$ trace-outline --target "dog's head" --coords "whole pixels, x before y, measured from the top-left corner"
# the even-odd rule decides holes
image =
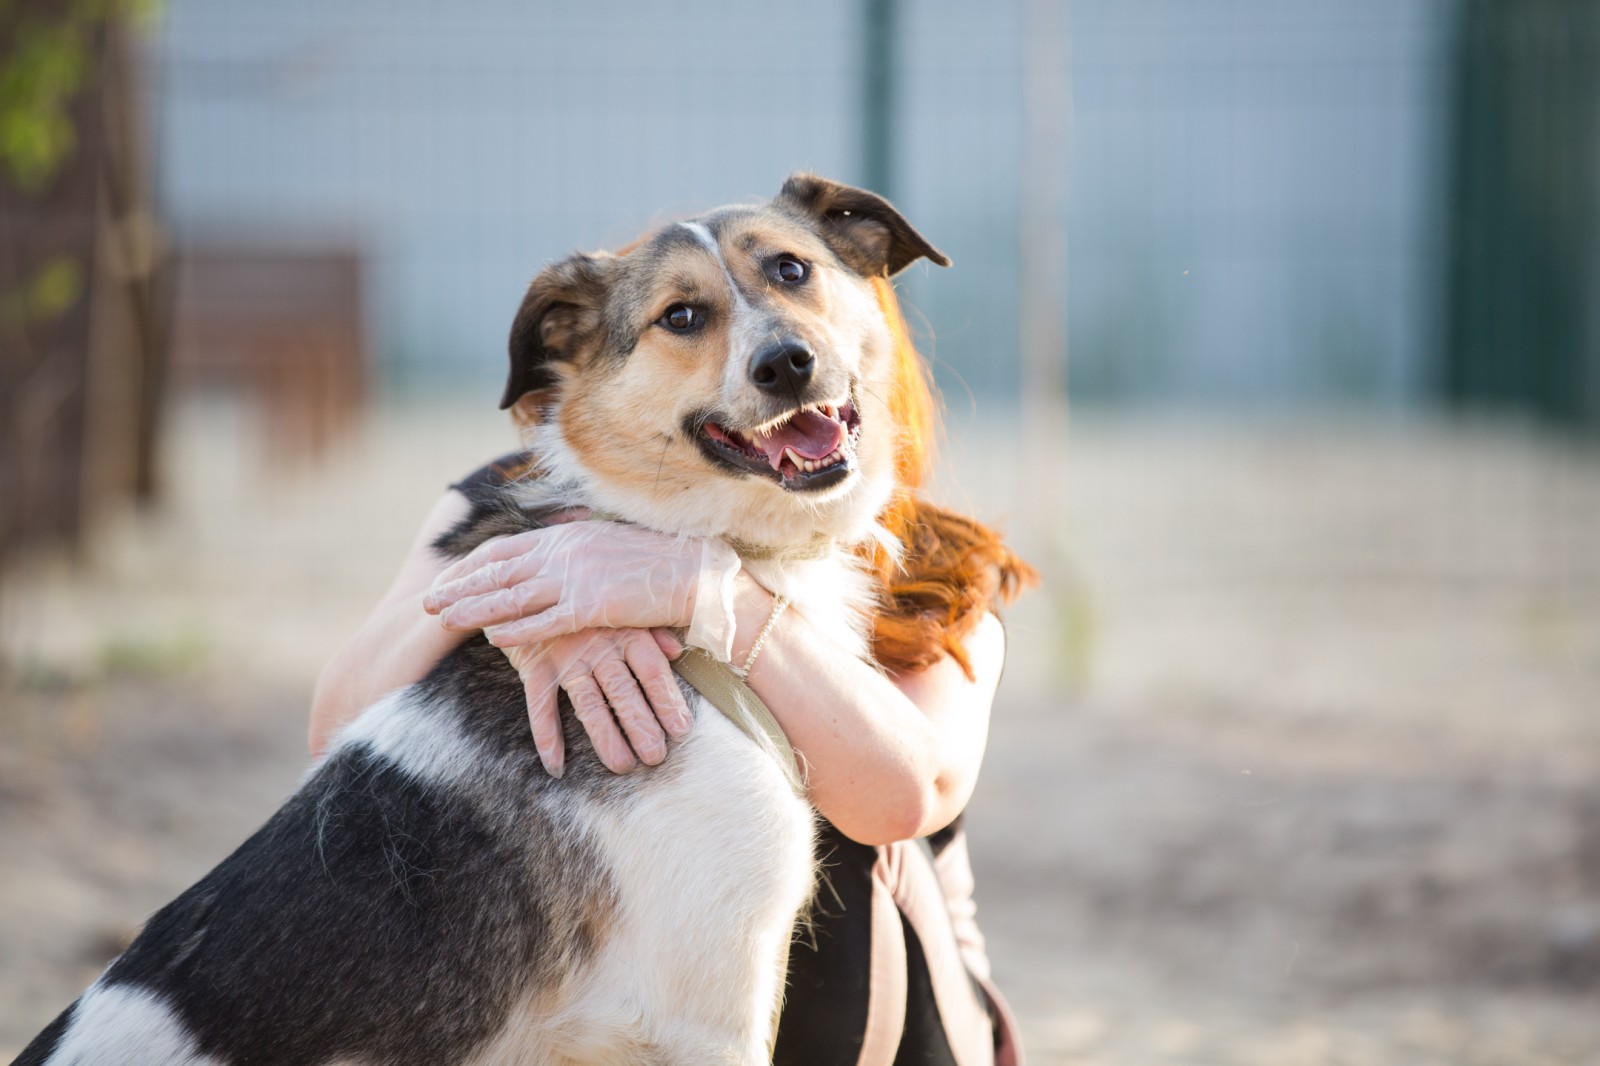
[[[726,207],[662,229],[622,255],[575,255],[546,269],[532,282],[512,328],[505,408],[534,392],[544,408],[534,448],[555,474],[581,483],[592,504],[662,531],[731,535],[758,544],[784,545],[822,533],[848,540],[864,536],[892,491],[897,433],[888,399],[894,386],[893,340],[872,279],[891,276],[923,256],[945,266],[949,261],[879,195],[799,173],[766,205]]]

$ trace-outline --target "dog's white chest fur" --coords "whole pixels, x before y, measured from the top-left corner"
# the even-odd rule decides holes
[[[510,1066],[514,1063],[764,1063],[775,1007],[780,1000],[788,937],[812,886],[813,812],[791,791],[778,766],[714,708],[699,698],[694,729],[672,753],[676,773],[640,792],[627,804],[582,803],[572,811],[598,843],[622,901],[598,956],[559,988],[534,991],[517,1009],[500,1036],[471,1061],[482,1066]]]
[[[814,813],[792,789],[778,764],[702,697],[691,695],[696,724],[660,768],[637,772],[651,775],[621,801],[560,786],[543,794],[548,810],[595,849],[608,883],[592,885],[615,905],[605,912],[597,950],[555,984],[527,988],[502,1029],[468,1061],[480,1066],[538,1063],[748,1063],[763,1062],[783,982],[782,963],[795,918],[811,892]],[[448,722],[401,693],[369,710],[341,735],[341,744],[365,744],[415,777],[443,791],[478,788],[483,766],[494,758]],[[539,856],[539,862],[561,863],[560,854]]]

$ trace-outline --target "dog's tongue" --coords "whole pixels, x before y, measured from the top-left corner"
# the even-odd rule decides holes
[[[803,458],[814,461],[822,459],[833,453],[844,441],[845,427],[839,422],[817,411],[807,409],[755,442],[766,452],[773,469],[778,469],[786,449],[792,449]]]

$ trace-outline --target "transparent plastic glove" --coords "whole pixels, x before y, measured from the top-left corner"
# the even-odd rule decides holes
[[[603,765],[621,774],[633,768],[636,760],[655,766],[667,756],[667,736],[675,739],[687,733],[693,722],[668,661],[682,650],[670,633],[631,629],[595,629],[557,637],[544,643],[512,646],[503,650],[522,678],[534,741],[543,765],[555,778],[564,775],[565,750],[556,689],[565,690]]]
[[[674,538],[620,523],[580,521],[510,536],[486,543],[439,575],[424,601],[424,608],[451,630],[484,629],[491,642],[501,647],[543,643],[555,637],[593,628],[686,627],[685,643],[707,650],[723,662],[730,660],[734,633],[733,603],[734,581],[740,566],[737,554],[719,538]]]

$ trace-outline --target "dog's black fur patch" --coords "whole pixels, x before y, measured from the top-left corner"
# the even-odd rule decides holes
[[[155,916],[101,978],[105,987],[129,986],[154,993],[182,1021],[201,1053],[254,1066],[294,1066],[347,1056],[375,1066],[435,1066],[461,1061],[499,1031],[522,994],[579,965],[598,948],[617,900],[599,854],[578,828],[552,817],[537,798],[546,788],[579,789],[591,795],[638,787],[639,777],[606,772],[562,694],[569,771],[559,783],[543,770],[531,741],[521,681],[502,652],[479,636],[457,648],[404,697],[427,716],[443,716],[481,746],[470,779],[452,788],[418,780],[364,743],[341,745],[250,840]],[[449,554],[463,553],[490,536],[539,527],[539,517],[517,507],[503,491],[475,494],[473,513],[438,545]],[[71,1024],[71,1007],[31,1042],[18,1063],[45,1063]],[[648,772],[673,772],[669,763]]]
[[[530,877],[528,845],[554,851],[557,832],[533,810],[515,850],[509,849],[492,816],[462,797],[420,784],[361,745],[340,750],[238,851],[150,920],[139,938],[106,972],[105,985],[131,984],[160,994],[180,1017],[203,1053],[269,1066],[316,1062],[342,1053],[387,1066],[412,1066],[455,1061],[498,1030],[522,989],[521,977],[559,964],[547,946],[554,925],[574,920],[559,908],[559,888]],[[562,841],[563,866],[540,874],[568,878],[567,863],[594,863],[579,841]],[[428,1004],[426,1025],[417,1024],[418,1003]],[[569,934],[553,937],[556,943],[583,943]]]

